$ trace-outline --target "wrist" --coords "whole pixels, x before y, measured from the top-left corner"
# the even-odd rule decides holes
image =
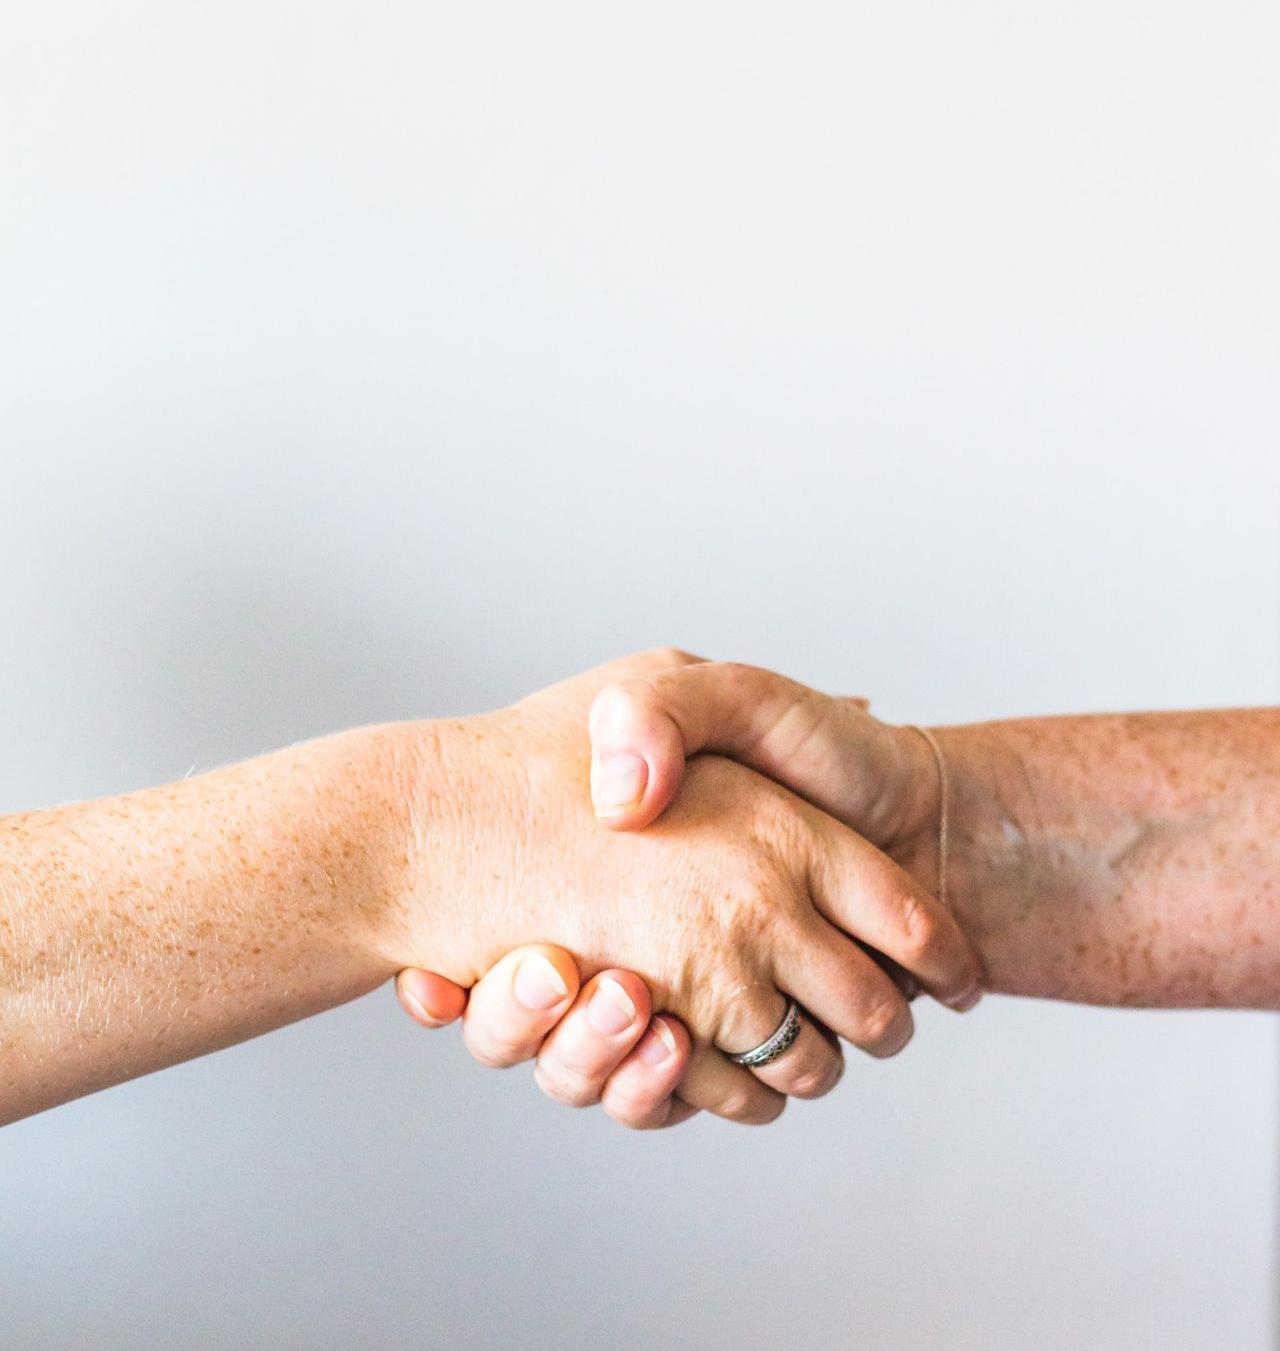
[[[1020,972],[1009,961],[1015,945],[1010,938],[1032,895],[1036,862],[1026,826],[1026,769],[999,735],[999,725],[991,723],[932,728],[946,765],[949,792],[948,905],[982,960],[988,974],[987,989],[998,992],[1018,992]],[[937,867],[937,821],[928,859]]]
[[[942,792],[943,785],[935,755],[928,741],[916,725],[903,725],[890,728],[892,734],[890,743],[895,765],[888,783],[899,785],[890,795],[896,802],[896,814],[892,828],[884,836],[886,852],[920,885],[932,895],[939,893]]]
[[[1008,833],[999,831],[1000,796],[994,779],[991,749],[979,727],[958,726],[930,728],[924,735],[918,727],[898,727],[905,779],[902,831],[890,853],[918,884],[944,901],[985,961],[991,924],[982,907],[985,890],[983,870],[993,834],[1009,842]],[[944,796],[947,820],[945,862],[943,856],[943,826]]]
[[[296,805],[295,812],[308,817],[312,804],[324,806],[314,818],[314,866],[320,885],[332,894],[329,930],[332,938],[365,973],[371,986],[391,976],[404,965],[398,918],[409,881],[411,798],[417,743],[412,724],[385,724],[352,729],[322,739],[308,746],[303,778],[307,800]]]
[[[527,773],[519,757],[510,754],[500,713],[473,717],[404,723],[372,729],[383,744],[374,778],[384,785],[397,842],[370,937],[378,952],[398,970],[408,966],[426,967],[467,988],[510,946],[501,920],[512,908],[506,902],[520,858],[524,824],[531,818]]]

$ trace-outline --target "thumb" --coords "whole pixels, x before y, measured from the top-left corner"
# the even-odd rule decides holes
[[[652,823],[677,795],[687,757],[705,751],[726,755],[786,786],[878,843],[896,814],[887,791],[904,762],[892,729],[868,715],[864,700],[833,698],[770,671],[737,663],[706,662],[604,687],[596,696],[588,718],[592,749],[591,792],[596,815],[613,829],[637,829]]]

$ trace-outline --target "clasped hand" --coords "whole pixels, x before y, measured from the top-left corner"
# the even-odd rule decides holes
[[[486,766],[467,793],[475,870],[457,880],[476,908],[492,915],[481,965],[472,942],[437,947],[396,981],[401,1004],[420,1022],[434,1028],[462,1018],[467,1047],[484,1065],[505,1066],[536,1058],[538,1084],[555,1100],[577,1106],[599,1103],[617,1120],[636,1129],[673,1125],[701,1109],[741,1122],[764,1123],[780,1114],[787,1096],[816,1097],[830,1090],[841,1076],[840,1038],[875,1056],[893,1056],[913,1035],[910,998],[921,989],[958,1011],[973,1007],[981,994],[982,971],[969,941],[927,883],[935,871],[940,783],[927,746],[914,731],[877,722],[861,700],[831,698],[768,672],[665,650],[623,660],[550,688],[500,713],[447,725],[441,736],[466,746],[457,763]],[[770,1038],[792,998],[803,1010],[799,1035],[783,1056],[752,1071],[728,1058]]]

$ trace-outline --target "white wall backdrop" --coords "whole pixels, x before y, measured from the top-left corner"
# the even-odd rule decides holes
[[[0,60],[0,810],[125,790],[356,721],[486,708],[618,652],[662,642],[760,661],[829,687],[870,693],[887,717],[957,720],[1035,711],[1275,702],[1280,688],[1280,153],[1280,10],[1252,3],[615,5],[56,1],[4,9]],[[1263,1351],[1272,1339],[1278,1059],[1275,1020],[1259,1015],[1108,1013],[993,999],[967,1020],[924,1009],[916,1044],[896,1063],[855,1063],[838,1093],[756,1133],[706,1121],[644,1138],[542,1101],[524,1072],[483,1072],[448,1034],[412,1028],[385,992],[308,1023],[0,1132],[0,1346],[22,1348],[648,1348]]]

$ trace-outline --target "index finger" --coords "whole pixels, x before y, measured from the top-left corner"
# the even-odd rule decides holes
[[[810,864],[810,894],[815,906],[831,923],[880,953],[916,978],[935,997],[961,1013],[973,1007],[981,997],[984,975],[979,957],[953,915],[886,854],[844,826],[819,813],[811,813],[817,841]]]

